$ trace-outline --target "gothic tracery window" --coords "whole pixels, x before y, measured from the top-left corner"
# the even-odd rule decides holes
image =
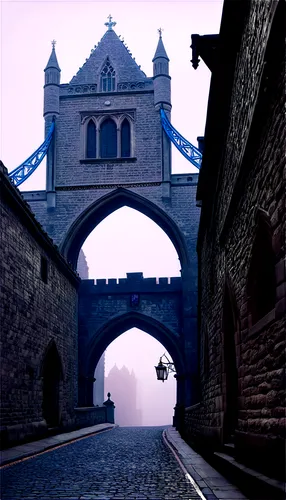
[[[115,122],[111,118],[107,118],[101,125],[100,134],[100,158],[113,158],[117,157],[117,128]]]
[[[93,121],[94,120],[90,120],[87,127],[87,137],[86,156],[88,158],[96,158],[96,127]]]
[[[133,140],[134,128],[133,118],[125,113],[96,113],[93,115],[88,115],[87,120],[83,120],[81,133],[82,149],[83,156],[82,161],[86,161],[97,162],[101,159],[111,159],[115,158],[130,159],[134,160],[134,149]]]
[[[100,87],[101,91],[104,92],[111,92],[115,91],[115,71],[110,62],[109,58],[107,58],[106,62],[101,72]]]
[[[129,121],[125,118],[122,123],[121,128],[121,157],[130,157],[130,138],[131,140],[130,131],[130,126]]]

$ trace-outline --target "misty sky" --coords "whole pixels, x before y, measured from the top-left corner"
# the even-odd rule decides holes
[[[44,70],[51,51],[51,40],[57,40],[56,51],[61,71],[61,83],[67,83],[83,64],[106,31],[104,24],[109,13],[117,23],[114,29],[125,41],[137,62],[148,76],[152,76],[152,61],[158,41],[157,28],[163,27],[163,41],[170,60],[170,69],[172,92],[172,122],[179,132],[197,146],[196,138],[204,133],[210,78],[210,72],[202,61],[196,71],[191,66],[191,33],[210,34],[219,32],[223,0],[203,0],[179,2],[171,1],[117,2],[77,1],[25,1],[1,0],[1,119],[0,144],[1,158],[9,171],[20,165],[44,140],[43,99]],[[124,206],[98,225],[83,245],[92,278],[124,277],[127,272],[142,271],[145,277],[180,276],[180,264],[174,247],[162,230],[146,217]],[[112,343],[106,353],[106,373],[116,363],[119,368],[124,364],[135,371],[141,388],[139,403],[143,410],[143,417],[145,425],[171,423],[175,398],[175,381],[172,376],[165,384],[156,381],[154,366],[165,350],[156,340],[135,328]],[[45,189],[45,161],[19,189],[24,190]],[[173,146],[172,159],[173,173],[197,171]],[[153,422],[150,415],[156,415]]]

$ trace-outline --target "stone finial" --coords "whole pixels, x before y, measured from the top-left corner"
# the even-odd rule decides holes
[[[102,404],[108,407],[115,407],[114,404],[114,402],[110,399],[111,395],[111,394],[109,391],[107,394],[108,399]]]
[[[112,16],[110,15],[109,14],[108,19],[109,21],[103,24],[106,24],[104,25],[108,27],[108,30],[113,30],[113,28],[117,23],[113,21],[112,20]]]

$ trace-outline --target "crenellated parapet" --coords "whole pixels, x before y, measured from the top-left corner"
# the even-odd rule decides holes
[[[86,293],[91,294],[112,294],[141,293],[157,293],[180,292],[182,288],[182,281],[180,277],[163,277],[157,278],[153,277],[149,278],[144,278],[143,273],[140,272],[136,273],[127,273],[127,278],[112,279],[82,280],[80,292],[82,294]]]

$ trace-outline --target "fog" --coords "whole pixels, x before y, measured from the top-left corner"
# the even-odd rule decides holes
[[[13,1],[7,0],[1,4],[2,27],[1,44],[1,105],[1,158],[10,172],[35,151],[44,140],[43,99],[44,70],[51,52],[51,39],[57,39],[56,52],[61,70],[61,83],[68,83],[106,31],[105,23],[110,12],[117,23],[114,31],[122,36],[147,76],[152,76],[152,61],[158,41],[158,27],[163,27],[163,41],[170,60],[170,70],[172,89],[172,123],[179,132],[196,145],[196,138],[204,133],[210,78],[210,71],[202,61],[196,72],[191,65],[191,33],[205,34],[218,33],[223,0],[183,1],[117,1],[111,2],[89,1]],[[152,221],[131,209],[124,207],[108,217],[89,236],[83,246],[92,278],[124,278],[127,272],[143,272],[145,277],[168,277],[180,275],[180,264],[175,250],[169,239]],[[106,373],[115,363],[133,368],[138,380],[138,405],[142,406],[144,424],[149,425],[170,422],[175,399],[175,381],[172,377],[164,384],[155,380],[154,366],[165,349],[145,333],[132,329],[111,344],[106,353]],[[45,189],[46,165],[44,160],[34,174],[20,186],[22,191]],[[197,171],[176,149],[172,147],[172,169],[173,173]],[[21,127],[14,126],[20,116]]]
[[[136,406],[142,413],[142,426],[155,425],[172,425],[173,410],[176,402],[176,381],[174,377],[174,373],[170,373],[167,381],[163,382],[157,380],[154,366],[158,364],[159,359],[165,352],[170,360],[172,359],[160,343],[149,335],[135,327],[123,334],[110,344],[106,352],[105,365],[105,371],[107,375],[115,363],[119,369],[124,365],[130,372],[133,368],[137,381],[137,391]],[[111,397],[117,406],[118,402],[115,397]],[[109,386],[105,385],[105,393],[109,390]]]
[[[122,207],[107,217],[92,231],[82,247],[89,267],[89,278],[120,278],[125,277],[127,272],[143,272],[144,277],[165,277],[180,276],[180,262],[176,251],[168,236],[149,218],[137,211],[128,207]],[[111,368],[116,364],[118,368],[125,366],[131,371],[133,368],[137,381],[137,408],[142,410],[142,425],[160,425],[171,424],[176,398],[176,380],[171,372],[166,382],[157,381],[154,367],[166,350],[158,341],[139,329],[134,328],[120,336],[107,348],[105,360],[105,376],[109,374]],[[110,389],[106,387],[105,393]],[[171,356],[166,352],[170,360]]]

